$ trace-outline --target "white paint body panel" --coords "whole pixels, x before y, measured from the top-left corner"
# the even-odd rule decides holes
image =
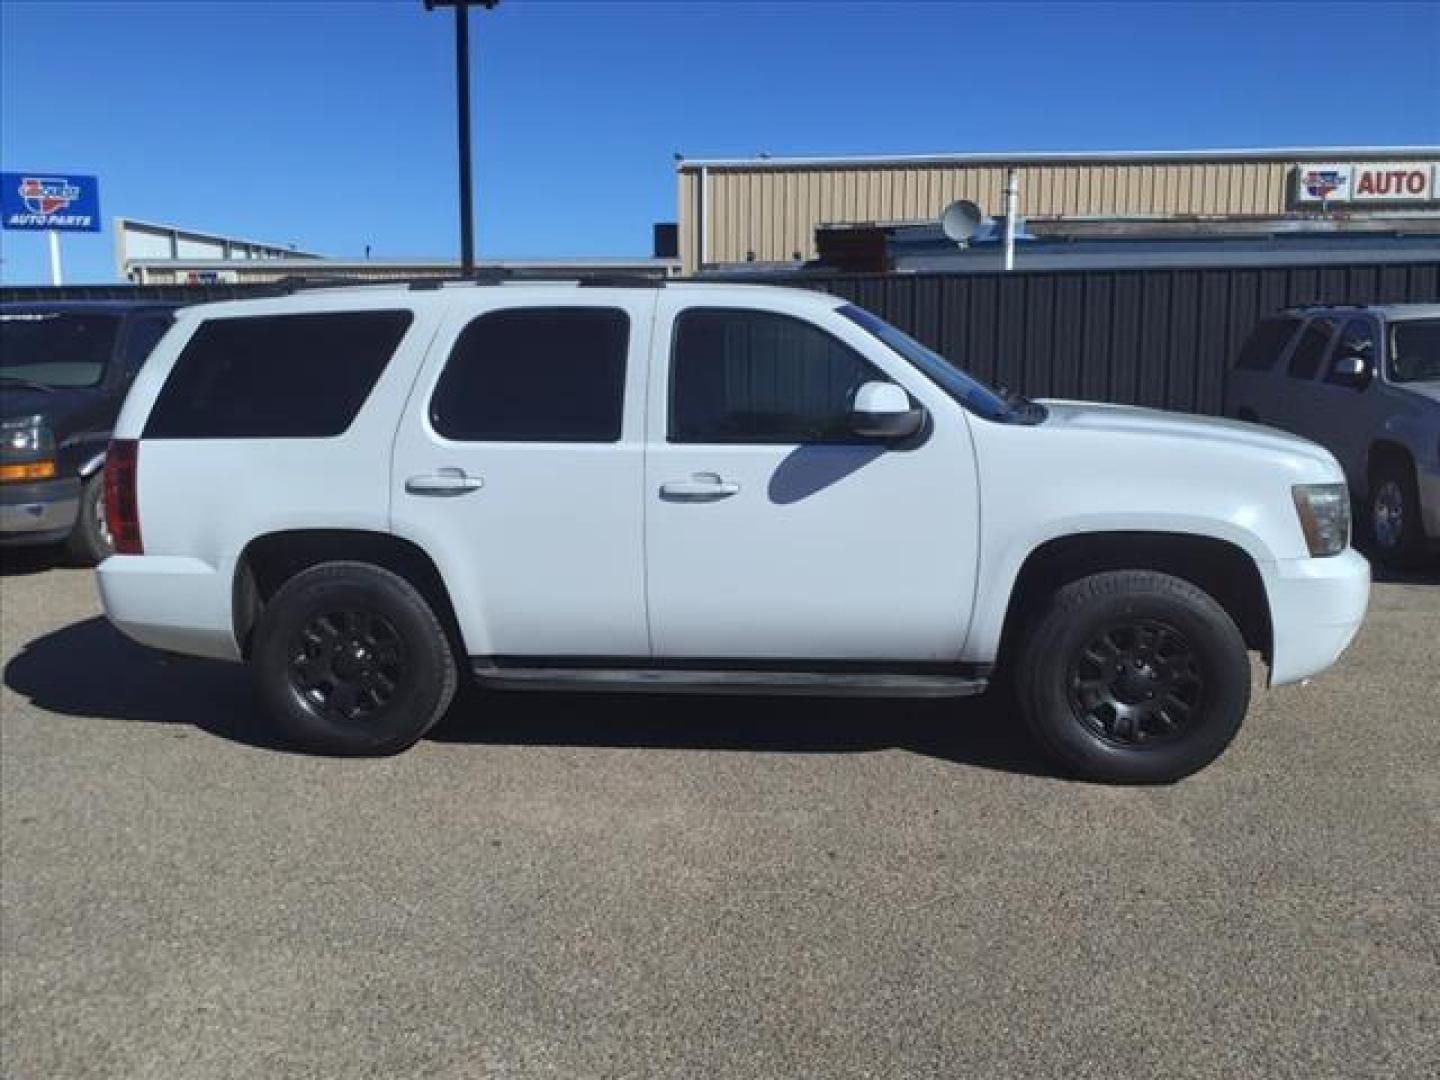
[[[795,658],[954,661],[962,650],[973,596],[979,535],[979,509],[970,426],[964,409],[842,315],[830,298],[778,290],[750,290],[711,299],[666,289],[659,300],[655,356],[652,366],[646,468],[646,537],[650,620],[654,655],[670,658]],[[912,449],[888,449],[879,445],[716,445],[668,442],[670,328],[678,311],[697,305],[778,311],[805,319],[855,348],[933,413],[930,437]],[[666,500],[661,486],[708,472],[740,488],[731,498],[698,502]]]
[[[645,613],[642,491],[645,382],[656,289],[568,290],[559,295],[553,286],[455,291],[448,314],[395,437],[391,528],[432,555],[449,587],[463,635],[471,655],[644,656],[650,652]],[[428,419],[431,396],[457,337],[471,321],[488,311],[538,306],[622,308],[631,320],[622,433],[619,443],[456,442],[437,434]],[[438,498],[407,492],[406,478],[453,467],[484,481],[481,489],[458,496]]]
[[[117,422],[117,438],[137,438],[180,349],[203,318],[350,309],[409,308],[415,320],[350,430],[333,439],[141,441],[138,472],[144,556],[111,558],[98,569],[107,615],[129,635],[158,647],[208,656],[237,657],[232,608],[237,559],[254,538],[282,529],[345,528],[396,534],[416,544],[433,560],[448,590],[471,655],[620,656],[995,661],[1013,584],[1026,558],[1048,541],[1075,533],[1154,531],[1206,536],[1233,544],[1251,556],[1265,585],[1274,632],[1273,681],[1302,679],[1331,664],[1359,627],[1368,594],[1368,565],[1354,552],[1326,559],[1309,558],[1291,498],[1292,485],[1341,480],[1335,457],[1311,443],[1257,426],[1119,407],[1051,401],[1049,419],[1036,426],[999,424],[971,415],[877,340],[835,311],[841,302],[818,294],[766,287],[680,284],[660,290],[579,288],[554,284],[433,290],[351,289],[188,309],[143,369]],[[687,306],[760,308],[805,318],[853,346],[929,411],[929,434],[907,448],[668,444],[670,323]],[[450,443],[427,422],[429,396],[458,331],[483,309],[532,305],[623,307],[632,324],[622,436],[617,444]],[[423,498],[405,492],[407,476],[461,467],[484,485],[457,497]],[[715,501],[666,500],[662,484],[710,482],[706,473],[739,487]]]

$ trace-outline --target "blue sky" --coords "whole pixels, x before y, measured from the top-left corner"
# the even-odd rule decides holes
[[[551,2],[506,0],[494,12],[475,11],[475,119],[479,250],[485,256],[648,253],[651,222],[675,217],[674,155],[715,156],[1037,149],[1125,149],[1292,145],[1440,143],[1440,4],[1080,4]],[[343,255],[438,256],[456,252],[452,16],[424,11],[420,0],[236,3],[0,0],[0,161],[5,169],[88,172],[100,175],[105,232],[65,238],[67,281],[109,281],[114,275],[110,218],[117,215],[172,222]],[[4,233],[0,278],[11,284],[45,280],[43,235]]]

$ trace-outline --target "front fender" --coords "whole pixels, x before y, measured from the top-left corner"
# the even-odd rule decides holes
[[[984,551],[978,577],[975,612],[962,656],[966,662],[993,663],[998,655],[1014,591],[1026,561],[1048,543],[1070,537],[1113,534],[1142,534],[1190,539],[1199,538],[1219,541],[1237,548],[1254,562],[1264,581],[1275,564],[1270,549],[1258,533],[1231,520],[1179,513],[1160,513],[1143,515],[1098,513],[1048,521],[1024,537],[1016,537],[1001,549]]]

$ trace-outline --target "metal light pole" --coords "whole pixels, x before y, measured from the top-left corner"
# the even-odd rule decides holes
[[[469,58],[469,9],[472,4],[492,10],[500,0],[423,0],[425,9],[432,12],[436,7],[455,7],[457,95],[461,269],[462,276],[469,277],[474,273],[473,189],[472,180]]]
[[[1008,171],[1004,197],[1003,262],[1003,270],[1008,271],[1014,270],[1015,248],[1016,215],[1018,188],[1018,180],[1017,171],[1013,168]]]

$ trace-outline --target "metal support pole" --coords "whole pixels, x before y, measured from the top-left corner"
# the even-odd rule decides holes
[[[461,273],[465,278],[474,274],[473,202],[471,163],[471,142],[468,1],[460,0],[455,9],[458,132],[461,251]]]
[[[1017,170],[1012,168],[1008,172],[1004,196],[1003,269],[1008,272],[1014,269],[1016,219],[1016,209],[1018,189]]]
[[[49,254],[49,262],[51,285],[57,287],[62,285],[62,271],[59,232],[52,230],[47,231]]]
[[[697,272],[703,271],[709,259],[708,235],[710,226],[709,217],[709,177],[708,168],[702,165],[699,170],[698,183],[698,203],[699,211],[697,215],[699,226]]]

